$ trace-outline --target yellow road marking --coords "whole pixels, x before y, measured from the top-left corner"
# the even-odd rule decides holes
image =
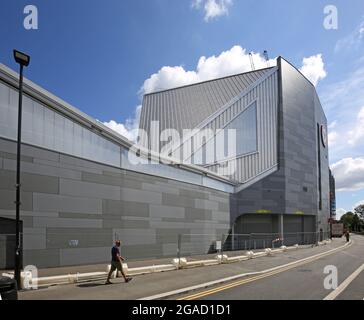
[[[284,266],[281,268],[267,273],[242,280],[239,280],[232,283],[198,293],[177,299],[178,300],[193,300],[197,299],[219,292],[238,286],[252,282],[284,272],[289,270],[312,262],[333,254],[344,249],[346,249],[353,245],[353,241],[349,245],[336,251],[330,252],[323,254],[318,257],[308,258],[306,261],[298,262],[288,266]]]

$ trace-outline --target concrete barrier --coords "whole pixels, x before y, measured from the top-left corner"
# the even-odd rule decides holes
[[[203,260],[191,261],[187,261],[186,265],[184,266],[187,268],[203,266],[208,266],[215,265],[219,264],[219,261],[215,259],[210,259],[208,260]]]
[[[252,251],[248,251],[246,254],[246,256],[250,259],[252,259],[254,256],[254,252]]]
[[[228,261],[228,256],[226,255],[220,255],[222,254],[218,255],[214,258],[220,263],[223,263]]]
[[[249,257],[244,255],[245,256],[236,256],[228,257],[227,262],[231,263],[243,261],[250,259]]]
[[[260,257],[265,256],[268,254],[264,251],[262,252],[257,252],[253,254],[253,258],[257,258]]]
[[[172,264],[176,267],[178,268],[179,267],[185,267],[187,264],[187,259],[185,258],[176,258],[172,260]]]

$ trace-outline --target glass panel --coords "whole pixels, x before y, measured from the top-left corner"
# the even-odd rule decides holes
[[[84,128],[82,128],[82,157],[87,159],[90,158],[91,154],[91,132],[88,130]]]
[[[44,147],[54,150],[55,150],[55,144],[54,140],[55,130],[55,113],[51,110],[47,108],[44,108],[44,137],[43,135],[44,141]]]
[[[55,113],[55,149],[61,152],[65,152],[64,140],[65,124],[65,118],[59,114],[57,113]]]
[[[194,152],[191,158],[193,164],[202,165],[214,163],[216,161],[223,161],[224,159],[237,157],[245,154],[257,151],[257,129],[256,102],[250,106],[233,120],[224,128],[218,131],[216,135],[200,148]],[[196,139],[195,135],[192,139]],[[194,145],[196,146],[197,141]]]
[[[27,142],[25,143],[33,144],[33,139],[32,135],[33,129],[33,100],[32,100],[26,96],[23,96],[22,117],[22,141]]]
[[[17,134],[18,112],[18,92],[13,89],[9,88],[9,102],[6,114],[5,122],[6,122],[5,126],[6,128],[5,132],[5,136],[12,139],[17,139]]]
[[[65,119],[64,126],[64,136],[63,134],[64,140],[64,152],[70,154],[72,154],[73,150],[74,136],[74,124],[71,120],[67,119]]]
[[[44,145],[44,128],[45,124],[44,117],[44,107],[36,102],[33,102],[33,131],[33,141],[35,145],[42,146]]]
[[[0,134],[4,136],[4,137],[16,139],[16,132],[11,132],[10,128],[16,129],[16,122],[12,123],[12,120],[15,120],[10,117],[11,110],[10,109],[9,103],[10,99],[10,88],[4,84],[0,83]]]
[[[73,142],[73,150],[72,154],[77,155],[75,156],[81,157],[82,155],[82,127],[79,125],[75,123],[74,123]]]
[[[236,129],[236,152],[237,156],[252,152],[257,151],[257,131],[256,102],[247,109],[233,120],[225,129]],[[225,132],[225,137],[227,137],[227,132]],[[227,139],[227,142],[230,142],[230,139]]]

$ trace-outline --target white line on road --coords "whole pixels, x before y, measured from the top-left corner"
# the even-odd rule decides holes
[[[364,269],[364,264],[363,264],[347,278],[343,281],[341,285],[324,298],[324,300],[333,300],[339,296],[350,284],[351,282],[355,280],[355,279]]]

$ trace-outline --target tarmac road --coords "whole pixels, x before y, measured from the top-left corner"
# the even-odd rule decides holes
[[[337,267],[338,275],[338,285],[342,284],[348,277],[364,264],[364,236],[352,236],[353,244],[349,247],[333,254],[291,269],[282,272],[260,277],[251,277],[247,279],[235,281],[230,283],[185,295],[177,298],[184,300],[288,300],[321,300],[328,296],[333,290],[327,290],[324,286],[324,279],[329,275],[324,273],[325,266],[333,266]],[[357,300],[363,300],[364,296],[364,271],[359,270],[358,276],[340,293],[334,296],[334,299]]]

